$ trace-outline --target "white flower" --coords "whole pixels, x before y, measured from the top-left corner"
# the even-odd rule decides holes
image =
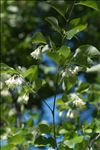
[[[67,77],[69,77],[71,74],[71,70],[69,69],[64,70],[66,71],[61,71],[62,78]]]
[[[77,116],[78,114],[79,113],[75,110],[73,110],[69,109],[67,113],[67,117],[69,118],[73,118]]]
[[[66,72],[64,70],[62,73],[62,78],[66,76]]]
[[[73,73],[74,75],[78,73],[80,69],[77,65],[72,71],[72,75]]]
[[[75,75],[80,71],[80,67],[76,66],[73,68],[71,68],[69,69],[70,75]]]
[[[9,111],[8,116],[9,114],[9,118],[10,117],[16,114],[16,110],[17,109],[13,108]]]
[[[37,59],[41,58],[42,54],[42,53],[46,52],[49,48],[48,44],[47,46],[46,44],[43,48],[43,45],[40,46],[36,49],[30,54],[33,58]]]
[[[73,105],[74,103],[76,107],[82,108],[87,104],[80,98],[79,97],[79,96],[74,93],[72,94],[71,95],[71,99],[74,100]]]
[[[25,95],[23,95],[19,97],[18,98],[17,102],[21,103],[25,102],[23,103],[27,103],[29,99],[29,95],[23,94]]]
[[[47,43],[42,49],[42,52],[47,52],[45,51],[49,50],[49,47]]]
[[[73,102],[77,107],[81,107],[85,105],[86,103],[80,99],[77,99],[77,100]]]
[[[5,82],[8,86],[9,87],[13,87],[17,85],[21,85],[24,81],[25,80],[21,77],[18,77],[14,76],[12,77],[5,81]]]
[[[1,96],[10,96],[10,92],[6,89],[1,91]]]
[[[24,67],[18,66],[18,69],[21,71],[26,71],[26,68]]]
[[[41,49],[41,47],[38,47],[36,50],[31,53],[31,56],[36,59],[39,59],[40,58],[42,54]]]
[[[60,117],[62,117],[63,113],[63,111],[60,111],[59,114]]]
[[[9,74],[4,73],[2,74],[1,75],[1,80],[4,81],[10,78],[12,76]]]
[[[14,13],[18,12],[18,7],[14,6],[8,6],[7,9],[8,7],[8,11],[10,11]]]
[[[69,76],[76,75],[79,71],[80,69],[81,68],[77,66],[72,69],[73,68],[67,68],[66,70],[61,72],[62,78],[67,77],[71,77]]]
[[[20,85],[24,82],[24,79],[20,77],[19,76],[16,80],[17,84]]]

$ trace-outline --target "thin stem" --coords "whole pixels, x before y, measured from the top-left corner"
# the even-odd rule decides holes
[[[90,145],[89,143],[90,148],[90,150],[96,140],[100,137],[100,134],[98,134],[95,138],[91,140]]]
[[[44,104],[49,108],[51,112],[53,111],[49,105],[45,100],[43,100]]]
[[[52,114],[53,120],[53,134],[56,146],[57,150],[58,148],[57,147],[56,136],[55,123],[55,111],[56,99],[56,95],[55,93],[53,105],[53,109],[50,107],[48,103],[44,100],[43,99],[44,104],[48,107]]]
[[[54,97],[53,108],[52,112],[53,118],[53,126],[54,138],[56,142],[56,137],[55,124],[55,110],[56,98],[56,94]]]
[[[75,1],[77,0],[74,0],[74,1],[72,5],[71,9],[68,16],[67,23],[69,22],[74,8],[75,4]]]
[[[55,111],[56,99],[56,94],[54,97],[53,108],[52,112],[53,120],[53,134],[55,142],[56,149],[58,150],[56,138],[56,131],[55,118]]]
[[[53,107],[52,113],[53,119],[53,133],[55,141],[56,147],[57,150],[58,150],[56,138],[56,131],[55,118],[55,114],[56,100],[56,95],[57,97],[56,93],[54,96]],[[58,68],[57,75],[55,83],[56,91],[57,93],[57,89],[58,77],[59,69],[61,68]]]

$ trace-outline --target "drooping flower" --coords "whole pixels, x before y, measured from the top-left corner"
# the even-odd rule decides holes
[[[11,77],[7,80],[4,82],[8,85],[9,89],[11,87],[13,87],[17,85],[21,85],[24,81],[25,80],[21,77],[19,76],[15,76],[15,75]]]
[[[49,45],[47,44],[42,48],[42,52],[45,52],[49,50]]]
[[[49,50],[49,48],[48,44],[44,46],[42,45],[40,46],[36,49],[30,54],[34,59],[39,59],[43,56],[41,55],[48,50]]]
[[[71,98],[73,101],[73,103],[76,107],[83,108],[86,104],[77,94],[73,93],[71,94]]]
[[[24,94],[20,96],[19,95],[17,102],[22,103],[27,103],[29,99],[29,95],[28,94]]]
[[[73,118],[78,116],[78,111],[77,110],[73,110],[69,109],[66,115],[67,115],[68,118]]]
[[[76,75],[79,71],[81,69],[77,66],[74,66],[76,67],[72,70],[72,74]]]
[[[33,58],[38,59],[41,57],[42,53],[40,47],[37,48],[37,49],[30,54]]]
[[[5,89],[1,91],[1,96],[10,96],[10,92],[6,89]]]

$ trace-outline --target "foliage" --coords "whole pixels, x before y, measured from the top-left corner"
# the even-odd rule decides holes
[[[13,150],[28,149],[32,144],[35,148],[37,147],[50,149],[67,150],[73,149],[76,150],[100,150],[100,119],[99,121],[100,114],[99,110],[100,90],[100,64],[99,36],[98,29],[99,31],[98,20],[96,25],[96,20],[100,14],[99,1],[63,1],[55,1],[51,0],[49,1],[2,1],[2,9],[1,13],[2,25],[2,52],[1,75],[1,94],[2,98],[0,107],[2,115],[0,120],[1,130],[1,149],[4,150]],[[48,107],[52,116],[52,122],[50,125],[47,121],[41,120],[42,113],[42,102]],[[55,116],[56,107],[59,113],[59,123],[56,125]],[[51,107],[46,99],[53,96],[53,107]],[[89,122],[84,116],[85,112],[89,112],[91,120]],[[85,75],[85,80],[79,80],[80,75]],[[57,94],[61,94],[60,98],[57,98]],[[47,61],[43,58],[46,57]],[[91,29],[93,30],[91,34]]]

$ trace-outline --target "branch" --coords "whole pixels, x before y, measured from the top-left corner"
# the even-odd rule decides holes
[[[72,5],[71,9],[68,16],[67,23],[69,23],[71,16],[75,5],[75,1],[77,0],[74,0],[74,1]]]
[[[43,100],[44,104],[49,108],[51,112],[53,111],[49,105],[45,100]]]
[[[100,134],[98,134],[90,143],[90,149],[94,143],[100,136]]]
[[[55,93],[54,97],[53,106],[52,114],[53,118],[53,132],[56,146],[56,149],[58,150],[56,139],[56,133],[55,120],[55,110],[56,102],[56,98],[57,94]],[[56,91],[57,93],[57,87],[58,79],[59,75],[58,77],[59,73],[58,75],[59,71],[60,68],[58,68],[58,69],[57,73],[58,71],[55,83]]]

